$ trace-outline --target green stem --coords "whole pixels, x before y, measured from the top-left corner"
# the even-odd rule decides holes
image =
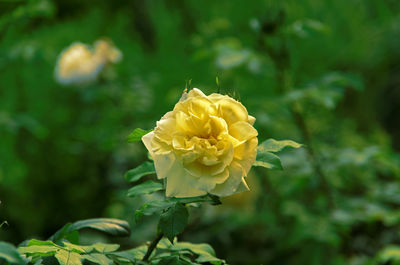
[[[161,233],[159,233],[156,238],[152,241],[147,251],[142,260],[143,261],[148,261],[149,258],[152,253],[155,249],[160,240],[163,238],[163,234]]]
[[[318,177],[320,188],[327,194],[328,203],[330,208],[335,208],[336,206],[333,194],[322,168],[318,155],[313,146],[312,139],[310,132],[300,106],[298,103],[290,103],[290,112],[296,124],[307,147],[306,150],[311,162],[312,167],[315,173]],[[285,39],[282,35],[281,43],[280,52],[275,51],[264,42],[262,34],[259,42],[264,51],[270,56],[276,67],[276,76],[278,87],[278,92],[282,95],[287,92],[292,88],[291,79],[292,77],[288,71],[290,58],[290,53],[285,43]]]
[[[294,120],[301,133],[303,139],[307,147],[306,150],[312,166],[315,173],[318,176],[320,188],[326,193],[328,202],[330,208],[335,208],[336,206],[333,194],[328,182],[327,178],[322,169],[321,162],[320,164],[319,158],[313,146],[310,133],[304,117],[301,112],[299,106],[295,103],[290,106],[290,110]]]

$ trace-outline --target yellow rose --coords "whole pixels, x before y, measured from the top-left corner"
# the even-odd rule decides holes
[[[239,102],[228,96],[214,93],[208,96],[198,89],[195,88],[188,93],[184,93],[174,109],[163,116],[153,131],[143,136],[142,140],[154,161],[158,178],[166,180],[166,196],[187,197],[204,195],[209,193],[220,196],[225,196],[244,191],[249,189],[245,181],[247,175],[256,158],[258,141],[257,136],[259,132],[252,126],[256,119],[249,115],[245,107]]]
[[[95,80],[103,69],[106,64],[111,62],[114,63],[119,61],[122,56],[121,52],[111,44],[111,42],[104,40],[99,40],[95,43],[93,52],[87,45],[80,43],[74,43],[64,50],[61,53],[58,59],[55,71],[55,76],[58,82],[62,84],[82,84],[89,83]]]

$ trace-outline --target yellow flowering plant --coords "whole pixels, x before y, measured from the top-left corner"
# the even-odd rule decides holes
[[[95,41],[93,49],[89,46],[79,42],[75,42],[61,52],[57,61],[54,74],[57,82],[63,85],[68,85],[72,84],[79,85],[88,84],[94,82],[107,65],[111,63],[118,63],[122,58],[122,53],[114,46],[110,40],[102,39]]]
[[[5,242],[0,242],[0,258],[4,256],[7,262],[15,264],[43,264],[52,259],[63,265],[71,264],[81,265],[88,261],[97,264],[141,264],[145,265],[176,264],[203,264],[226,265],[225,260],[217,258],[212,247],[207,244],[195,244],[177,241],[177,236],[184,231],[189,219],[189,207],[199,203],[207,202],[213,205],[221,204],[220,197],[225,197],[251,189],[246,182],[246,178],[252,166],[259,166],[271,169],[282,169],[280,158],[275,154],[286,147],[298,148],[302,145],[289,140],[279,141],[270,138],[258,145],[258,132],[254,127],[255,119],[240,102],[226,95],[215,93],[208,96],[198,89],[194,88],[190,92],[185,91],[173,109],[164,115],[152,130],[135,129],[128,137],[129,142],[142,141],[149,152],[151,159],[126,173],[127,180],[136,184],[128,190],[128,196],[133,197],[162,191],[166,195],[160,200],[148,200],[135,213],[135,218],[138,223],[144,215],[159,215],[157,237],[149,244],[144,244],[128,250],[120,250],[119,244],[97,243],[90,245],[81,245],[79,241],[79,231],[83,229],[92,229],[116,236],[129,236],[131,230],[127,221],[111,218],[98,218],[82,220],[67,224],[46,240],[30,239],[17,248]],[[142,178],[155,173],[160,181]],[[7,222],[2,222],[0,228]]]
[[[135,129],[127,138],[128,142],[135,142],[142,141],[148,151],[152,161],[148,161],[126,173],[126,179],[131,182],[141,182],[128,190],[128,196],[132,197],[161,191],[165,191],[166,197],[162,200],[150,201],[141,206],[135,213],[136,222],[144,215],[160,214],[158,235],[149,247],[143,260],[149,259],[153,250],[164,236],[173,242],[175,237],[182,232],[187,224],[189,215],[187,207],[194,203],[207,202],[216,205],[221,203],[219,198],[250,190],[246,182],[246,177],[252,166],[259,166],[271,169],[282,169],[280,158],[275,154],[286,147],[298,148],[302,146],[294,141],[287,140],[279,141],[270,138],[258,145],[258,133],[254,126],[256,119],[250,115],[243,104],[229,96],[216,93],[207,96],[201,90],[194,88],[188,92],[185,90],[173,109],[165,114],[156,124],[155,128],[151,130]],[[152,180],[140,181],[144,176],[155,174],[161,182]]]

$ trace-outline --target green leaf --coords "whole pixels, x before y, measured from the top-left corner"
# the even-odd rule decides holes
[[[147,245],[143,245],[138,247],[124,251],[118,252],[114,252],[109,255],[114,256],[118,258],[118,260],[126,260],[130,261],[134,263],[138,260],[142,260],[144,256],[148,249],[148,247]]]
[[[196,262],[191,261],[193,260],[188,257],[184,255],[189,255],[192,253],[189,251],[185,251],[189,254],[185,254],[183,250],[182,253],[181,251],[179,257],[181,261],[185,262],[187,262],[183,264],[192,265],[196,265],[200,264]]]
[[[180,257],[176,256],[168,256],[163,258],[156,264],[159,265],[189,265],[194,263],[190,263],[184,260],[180,259]]]
[[[394,245],[390,245],[386,247],[378,254],[378,258],[382,263],[386,263],[390,261],[391,260],[396,261],[400,261],[400,246]]]
[[[300,148],[302,145],[290,140],[282,140],[280,141],[272,139],[268,139],[259,145],[257,149],[257,157],[254,166],[261,166],[270,169],[277,169],[281,170],[283,169],[280,158],[271,152],[278,152],[282,150],[287,147]]]
[[[364,85],[361,77],[353,74],[344,73],[342,72],[331,72],[326,74],[318,81],[321,82],[317,85],[321,86],[342,87],[351,87],[358,91],[362,91],[364,89]]]
[[[41,258],[33,258],[31,262],[32,264],[34,261],[34,265],[39,265],[43,264],[43,259]]]
[[[27,246],[54,246],[58,247],[54,242],[48,241],[43,241],[35,239],[32,239],[28,241]]]
[[[50,241],[42,241],[34,239],[33,239],[28,242],[28,243],[26,247],[19,247],[18,249],[19,253],[24,254],[31,255],[50,256],[55,254],[58,249],[61,247],[57,245]]]
[[[65,239],[72,243],[79,244],[79,232],[76,230],[72,231],[71,231],[65,235]]]
[[[54,255],[59,248],[54,246],[29,246],[27,247],[19,247],[18,250],[21,254],[33,255],[48,256]]]
[[[200,263],[204,263],[209,262],[213,264],[225,264],[224,260],[223,260],[216,258],[214,249],[209,245],[204,243],[200,244],[194,244],[187,242],[176,242],[172,248],[173,249],[181,249],[179,250],[187,249],[193,252],[198,255],[198,258],[195,260]]]
[[[96,253],[92,253],[90,254],[82,255],[82,259],[85,259],[94,263],[102,265],[112,265],[113,263],[113,261],[106,256],[107,255]]]
[[[90,228],[105,232],[106,233],[116,236],[126,236],[130,234],[130,230],[129,225],[126,221],[121,220],[112,218],[96,218],[92,219],[89,219],[75,222],[69,227],[68,231],[79,230],[85,228]]]
[[[113,252],[119,249],[120,246],[117,244],[96,243],[92,245],[86,246],[77,245],[66,242],[63,242],[63,244],[67,250],[72,251],[73,251],[80,254],[87,253],[95,251],[95,252],[104,253],[108,253]]]
[[[99,264],[112,264],[112,261],[105,256],[105,253],[110,253],[116,251],[120,246],[116,244],[112,244],[96,243],[90,246],[82,246],[74,244],[64,241],[60,246],[50,241],[41,241],[33,239],[29,241],[26,247],[19,247],[19,252],[24,254],[34,256],[34,260],[42,256],[50,256],[54,255],[60,264],[65,264],[78,265],[82,264],[81,259],[86,259]],[[81,254],[85,254],[82,257]]]
[[[274,154],[269,152],[261,151],[257,150],[257,157],[255,163],[252,165],[257,166],[259,166],[264,167],[270,169],[277,169],[282,170],[283,168],[279,157]]]
[[[200,244],[195,244],[187,242],[180,242],[176,241],[172,244],[163,240],[159,243],[159,248],[163,248],[178,252],[181,254],[187,251],[191,252],[192,253],[196,255],[195,261],[199,263],[206,263],[208,262],[212,264],[217,265],[225,264],[225,261],[216,257],[214,249],[209,245],[204,243]]]
[[[69,232],[67,231],[72,224],[73,223],[67,223],[60,229],[50,237],[47,239],[50,241],[54,241],[52,242],[60,243],[57,241],[59,241],[66,238]],[[72,242],[75,243],[79,243],[77,242]]]
[[[89,246],[83,246],[77,245],[67,242],[63,242],[63,244],[66,250],[75,252],[79,254],[85,253],[87,252],[91,252],[93,249],[93,247]]]
[[[113,252],[119,249],[120,246],[117,244],[110,244],[100,243],[96,243],[90,246],[95,249],[95,250],[101,253],[106,253]]]
[[[179,202],[183,204],[197,203],[202,202],[210,202],[212,206],[213,205],[217,205],[221,204],[221,201],[220,201],[218,196],[210,194],[206,194],[208,195],[194,197],[178,198],[173,197],[168,199],[169,201],[174,202]]]
[[[216,205],[221,204],[218,196],[207,194],[208,195],[194,197],[180,198],[176,198],[172,197],[164,200],[158,201],[153,201],[143,204],[140,208],[135,211],[135,218],[136,222],[139,222],[141,218],[145,215],[145,216],[149,216],[163,211],[174,205],[176,203],[188,204],[192,203],[207,202],[211,203],[212,205]]]
[[[69,230],[69,228],[72,224],[73,223],[68,223],[65,225],[54,234],[48,240],[55,242],[57,244],[61,244],[62,240],[67,240],[72,243],[77,244],[79,244],[79,232],[75,230]]]
[[[55,255],[55,257],[61,265],[82,265],[81,259],[81,255],[77,253],[70,251],[62,249],[59,249]]]
[[[160,183],[150,180],[147,181],[133,187],[128,190],[127,196],[132,197],[139,195],[148,194],[158,191],[163,189],[163,185]]]
[[[133,264],[137,264],[135,263],[137,260],[141,260],[145,254],[142,255],[141,258],[137,258],[133,255],[125,251],[121,252],[115,252],[108,255],[112,258],[114,259],[112,260],[117,260],[119,265],[119,261],[121,263],[132,262]]]
[[[3,259],[7,262],[11,264],[26,264],[26,263],[20,255],[17,249],[12,245],[6,242],[0,242],[0,260]]]
[[[289,140],[281,140],[269,139],[265,141],[258,146],[258,151],[261,152],[278,152],[282,150],[287,147],[298,148],[300,148],[302,145],[293,141]]]
[[[143,215],[147,216],[152,215],[156,213],[160,212],[167,208],[168,208],[174,204],[175,204],[175,202],[170,200],[164,200],[160,201],[152,201],[148,203],[143,204],[139,209],[135,211],[135,221],[137,222],[141,219]]]
[[[187,207],[180,203],[176,203],[171,206],[168,210],[161,214],[159,224],[159,226],[164,235],[172,242],[175,237],[179,234],[182,233],[188,222],[188,217],[189,215]]]
[[[125,175],[125,177],[128,181],[133,182],[137,181],[143,177],[144,176],[157,173],[156,172],[154,166],[155,165],[151,162],[144,162],[144,163],[135,168],[128,171]]]
[[[130,230],[129,225],[126,221],[121,220],[112,218],[96,218],[94,219],[90,219],[78,221],[74,223],[68,223],[54,234],[54,235],[49,238],[49,240],[54,242],[59,243],[64,239],[76,244],[79,243],[79,236],[77,233],[78,230],[86,228],[90,228],[102,231],[115,236],[126,236],[130,234]]]
[[[132,133],[128,135],[127,140],[129,142],[136,142],[141,141],[141,138],[145,135],[154,130],[144,130],[140,128],[136,128]]]
[[[332,109],[336,107],[340,100],[344,98],[346,90],[349,88],[352,88],[358,91],[363,90],[364,85],[360,77],[339,72],[330,72],[318,78],[307,84],[303,87],[299,89],[292,90],[286,94],[285,99],[291,102],[295,102],[304,101],[303,104],[308,104],[311,102],[325,107],[329,109]]]
[[[329,28],[324,24],[317,20],[307,19],[303,20],[299,20],[295,21],[292,25],[288,26],[287,31],[287,32],[292,34],[298,37],[304,38],[308,37],[314,32],[325,33],[329,31]]]

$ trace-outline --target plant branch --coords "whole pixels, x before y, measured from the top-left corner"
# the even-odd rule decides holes
[[[148,248],[148,249],[142,260],[143,261],[148,261],[149,258],[152,253],[155,249],[160,240],[163,238],[163,234],[161,233],[160,232],[154,240],[153,240]]]
[[[318,156],[313,146],[310,133],[304,117],[301,112],[299,106],[295,103],[290,105],[290,110],[293,118],[297,126],[301,133],[303,139],[307,147],[306,149],[308,156],[311,161],[311,164],[315,173],[318,177],[320,183],[319,184],[322,190],[326,193],[328,201],[330,208],[334,208],[336,207],[332,191],[327,180],[327,178],[324,173]]]
[[[300,132],[303,140],[307,147],[306,149],[313,169],[318,178],[320,187],[327,195],[328,203],[330,208],[334,208],[336,207],[332,191],[327,180],[327,178],[324,173],[318,156],[313,146],[311,135],[305,119],[299,104],[295,102],[290,104],[290,112],[294,120],[294,121]],[[289,68],[290,54],[289,50],[286,45],[284,36],[281,36],[280,46],[278,52],[272,48],[265,42],[263,38],[266,35],[262,34],[259,39],[259,44],[262,50],[270,56],[276,67],[276,76],[278,87],[278,93],[283,95],[292,88],[291,81],[291,77],[287,69]]]

